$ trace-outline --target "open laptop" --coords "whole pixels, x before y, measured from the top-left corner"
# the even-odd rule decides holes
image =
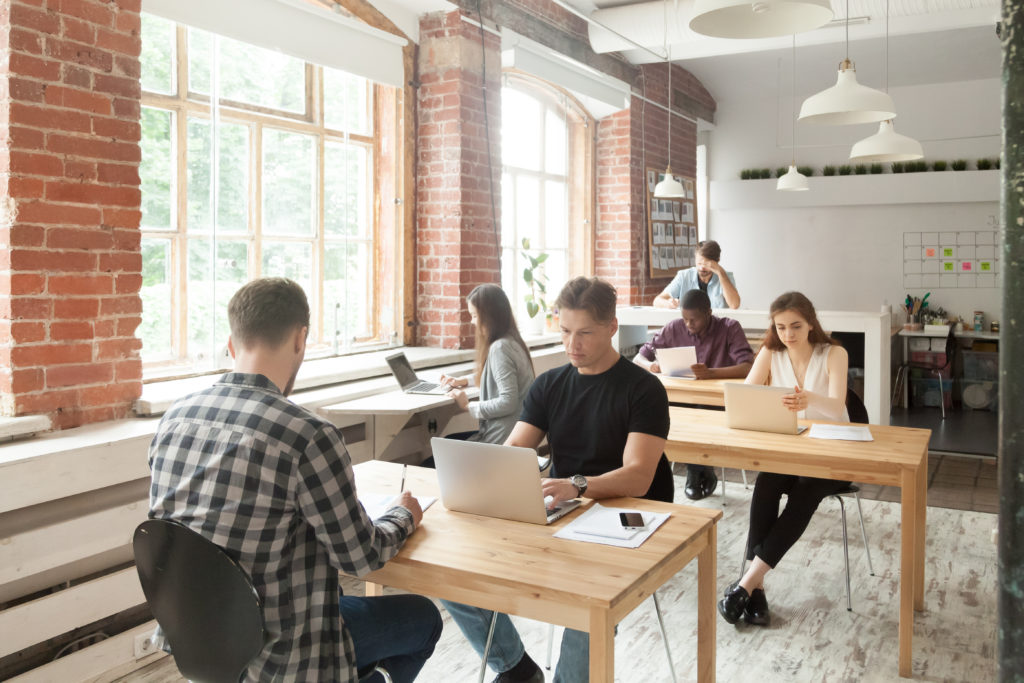
[[[444,395],[450,390],[439,384],[419,379],[403,352],[399,352],[385,358],[394,376],[404,392],[416,394],[429,394]]]
[[[542,491],[537,456],[533,449],[434,437],[431,443],[440,489],[442,503],[449,510],[536,524],[547,524],[561,518],[580,505],[579,499],[566,501],[551,509],[547,509]]]
[[[725,409],[728,428],[787,434],[800,434],[807,428],[797,424],[797,413],[789,410],[781,401],[782,396],[793,393],[793,388],[746,384],[741,382],[726,382],[724,386]]]
[[[661,374],[686,379],[695,379],[691,366],[697,363],[696,346],[685,346],[670,348],[655,348],[656,359],[661,369]]]

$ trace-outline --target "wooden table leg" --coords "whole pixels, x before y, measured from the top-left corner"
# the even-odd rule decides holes
[[[370,582],[364,582],[364,597],[375,597],[383,595],[383,587],[382,585]]]
[[[915,579],[918,573],[914,563],[916,551],[918,503],[917,498],[918,479],[917,472],[905,468],[901,475],[901,541],[899,623],[899,646],[898,665],[900,677],[910,677],[912,672],[912,644],[914,617],[914,597],[916,593]]]
[[[717,548],[717,525],[713,524],[708,528],[706,545],[698,555],[698,637],[697,642],[698,682],[710,683],[716,680],[716,637],[717,619],[715,606],[717,595],[717,568],[716,564]]]
[[[611,621],[608,611],[600,608],[592,608],[590,616],[589,647],[589,679],[590,683],[599,682],[614,683],[614,625]]]
[[[914,582],[915,588],[914,605],[916,611],[924,611],[925,563],[926,522],[927,476],[928,469],[927,464],[927,450],[922,465],[918,468],[917,475],[916,507],[915,512],[916,519],[915,532],[915,573]]]

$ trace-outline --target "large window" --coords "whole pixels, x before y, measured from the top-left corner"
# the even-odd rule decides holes
[[[510,296],[521,325],[529,327],[525,301],[531,288],[522,275],[530,264],[527,256],[547,255],[541,270],[548,283],[546,301],[549,306],[568,277],[592,273],[589,221],[591,212],[590,171],[592,160],[588,120],[563,92],[523,77],[507,75],[502,90],[502,286]],[[523,247],[523,239],[528,240],[529,250]]]
[[[257,276],[282,276],[294,279],[305,289],[311,306],[310,350],[328,352],[384,338],[390,330],[377,319],[374,282],[379,239],[373,213],[375,148],[374,87],[368,80],[147,15],[142,16],[142,190],[143,320],[140,330],[143,358],[150,372],[162,367],[202,370],[224,364],[217,359],[228,339],[227,302],[241,284]]]

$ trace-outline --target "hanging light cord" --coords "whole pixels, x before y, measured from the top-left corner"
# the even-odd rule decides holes
[[[671,171],[671,158],[672,150],[671,146],[672,140],[672,71],[671,56],[667,41],[667,34],[668,14],[667,9],[669,0],[665,0],[663,8],[664,17],[663,48],[666,53],[666,62],[668,69],[668,99],[667,103],[668,109],[667,115],[668,123],[668,159],[667,168]]]
[[[792,128],[792,137],[791,164],[795,168],[795,143],[796,145],[795,129],[797,116],[796,101],[796,62],[795,39],[795,34],[792,35],[792,55],[793,105]]]
[[[849,0],[846,0],[846,6],[845,29],[845,43],[846,61],[849,62],[849,22],[850,18],[849,5]]]
[[[886,0],[885,38],[885,49],[884,53],[885,59],[885,92],[888,94],[889,77],[888,68],[889,26],[889,0]]]

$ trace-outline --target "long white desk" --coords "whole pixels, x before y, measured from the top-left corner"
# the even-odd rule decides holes
[[[828,332],[856,332],[865,334],[864,401],[871,424],[888,424],[890,407],[891,316],[887,312],[816,311],[820,322]],[[660,327],[679,317],[679,311],[675,309],[665,309],[643,306],[624,306],[617,309],[619,328],[616,344],[620,350],[647,341],[649,327]],[[726,317],[738,320],[746,331],[767,329],[770,318],[768,311],[737,309],[714,309],[713,314],[719,317]]]

